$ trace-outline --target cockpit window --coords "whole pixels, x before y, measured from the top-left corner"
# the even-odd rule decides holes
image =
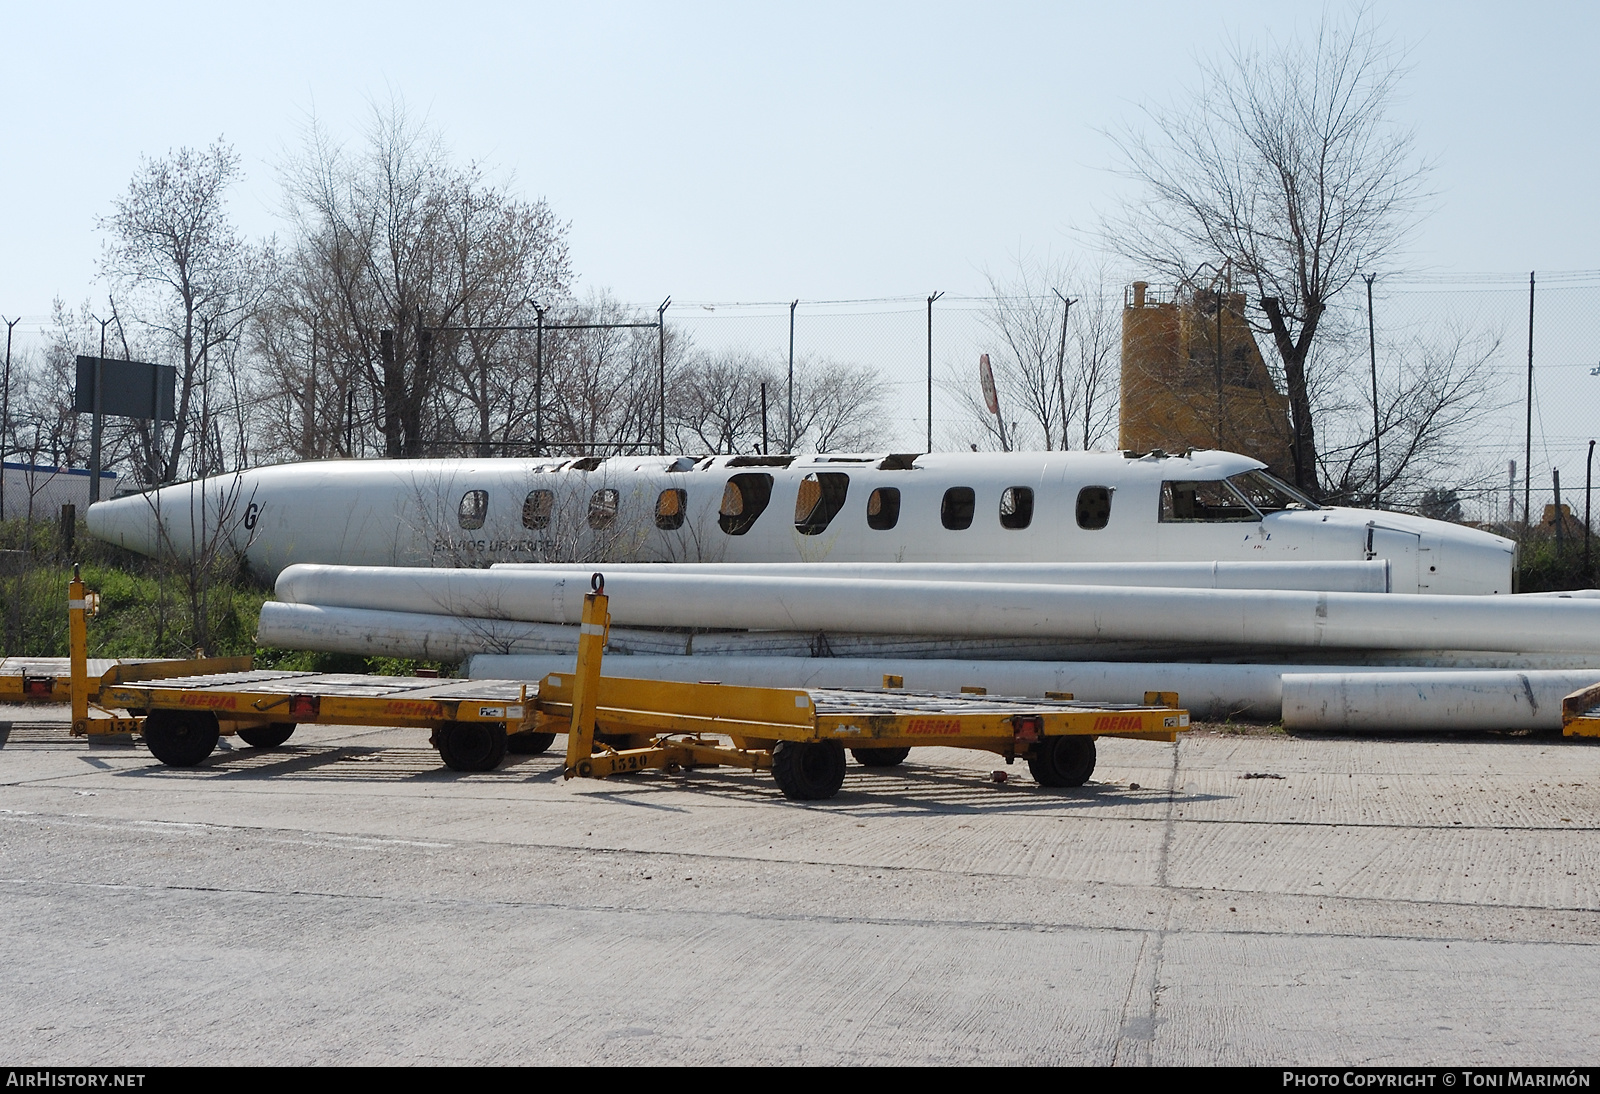
[[[1250,504],[1263,514],[1288,510],[1315,510],[1321,507],[1293,487],[1262,470],[1254,470],[1232,476],[1228,480]]]
[[[1224,480],[1192,481],[1167,481],[1162,483],[1160,522],[1251,522],[1260,520],[1260,514]]]

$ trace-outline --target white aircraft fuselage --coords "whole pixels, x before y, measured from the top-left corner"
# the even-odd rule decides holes
[[[1243,455],[1203,450],[1181,456],[1088,452],[980,454],[748,456],[326,461],[262,467],[97,503],[86,514],[90,534],[144,554],[186,557],[222,546],[243,552],[255,573],[268,581],[293,563],[478,567],[501,562],[1117,562],[1389,559],[1393,592],[1509,594],[1516,546],[1509,539],[1462,526],[1398,513],[1316,506],[1264,473],[1264,464]]]

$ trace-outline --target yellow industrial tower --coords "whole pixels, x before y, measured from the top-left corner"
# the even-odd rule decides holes
[[[1214,448],[1244,453],[1265,462],[1278,476],[1292,479],[1291,431],[1287,400],[1268,369],[1244,315],[1245,294],[1206,288],[1188,289],[1163,297],[1150,291],[1147,282],[1134,282],[1124,304],[1122,335],[1120,446],[1128,450],[1181,452],[1190,448]]]

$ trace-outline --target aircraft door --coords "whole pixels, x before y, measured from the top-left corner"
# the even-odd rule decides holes
[[[1390,561],[1391,591],[1397,593],[1414,593],[1427,591],[1420,575],[1424,570],[1423,557],[1433,557],[1435,552],[1425,550],[1421,535],[1417,533],[1386,527],[1375,522],[1368,522],[1363,558],[1368,559],[1386,559]]]

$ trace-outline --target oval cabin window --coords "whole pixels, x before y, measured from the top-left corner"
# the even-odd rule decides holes
[[[848,475],[834,472],[809,473],[803,478],[798,491],[795,509],[795,529],[804,535],[816,535],[822,533],[845,504],[849,482]]]
[[[1107,526],[1111,509],[1111,489],[1101,486],[1090,486],[1079,490],[1076,506],[1076,518],[1079,528],[1087,530],[1100,530]]]
[[[719,527],[728,535],[742,535],[748,532],[770,502],[773,480],[769,473],[743,473],[732,476],[726,484],[718,518]]]
[[[944,528],[951,530],[964,530],[971,526],[975,510],[975,491],[970,487],[952,487],[945,492],[941,505],[941,521]]]
[[[462,496],[458,509],[458,523],[461,528],[467,530],[476,530],[482,528],[485,522],[488,508],[488,493],[484,490],[469,490]]]
[[[1005,488],[1002,494],[999,509],[999,522],[1003,528],[1015,530],[1027,528],[1031,523],[1034,505],[1034,493],[1031,488],[1019,486]]]
[[[554,501],[553,491],[546,489],[538,489],[528,492],[522,506],[522,523],[525,528],[532,530],[543,530],[549,527]]]
[[[611,526],[617,515],[619,502],[618,490],[611,488],[602,488],[595,491],[591,496],[588,509],[587,522],[590,528],[598,530]]]
[[[876,530],[889,530],[896,526],[900,509],[900,491],[896,488],[884,487],[873,490],[868,499],[867,506],[867,521],[870,528]]]
[[[678,530],[685,521],[687,493],[684,489],[672,488],[661,491],[655,507],[655,523],[658,528],[665,530]]]

